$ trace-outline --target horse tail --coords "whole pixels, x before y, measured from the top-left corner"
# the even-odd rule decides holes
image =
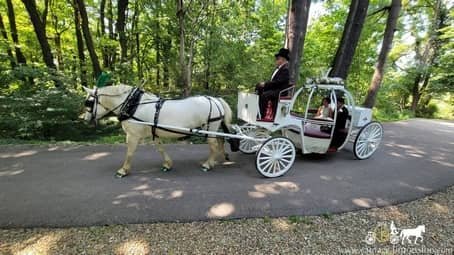
[[[222,98],[218,98],[224,110],[224,118],[222,123],[223,129],[227,128],[228,129],[223,131],[227,132],[226,131],[230,132],[230,128],[232,121],[233,113],[230,107],[226,101]]]

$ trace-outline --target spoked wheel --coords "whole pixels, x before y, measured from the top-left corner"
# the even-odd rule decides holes
[[[265,129],[255,127],[257,126],[250,125],[240,126],[242,133],[250,137],[259,138],[265,138],[265,139],[270,137],[269,133],[270,132]],[[250,140],[242,139],[240,142],[239,150],[244,153],[247,154],[252,154],[256,152],[260,147],[262,143],[254,140]]]
[[[256,168],[260,174],[266,177],[278,177],[284,175],[293,165],[295,160],[296,154],[296,150],[294,145],[292,141],[287,138],[283,137],[274,137],[265,141],[257,153],[256,160]]]
[[[375,122],[371,122],[363,127],[361,129],[358,133],[356,138],[354,142],[353,149],[354,155],[357,159],[361,160],[369,158],[378,148],[380,144],[383,137],[383,129],[382,125],[378,122],[373,121]]]

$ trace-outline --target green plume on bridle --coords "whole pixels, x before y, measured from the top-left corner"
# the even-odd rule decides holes
[[[96,82],[96,87],[100,88],[105,86],[108,85],[112,84],[111,76],[112,75],[106,72],[102,72],[99,76]]]

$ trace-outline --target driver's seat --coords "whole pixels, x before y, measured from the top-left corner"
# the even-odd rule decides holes
[[[275,122],[276,121],[280,118],[286,116],[289,112],[290,103],[293,97],[295,89],[295,85],[293,85],[288,88],[281,91],[280,90],[279,96],[277,102],[277,106],[276,108],[273,104],[273,100],[269,100],[267,104],[266,114],[259,121],[271,122]]]

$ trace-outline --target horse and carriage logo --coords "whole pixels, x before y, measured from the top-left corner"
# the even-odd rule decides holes
[[[374,245],[376,242],[381,243],[385,243],[389,242],[390,244],[395,245],[400,242],[403,246],[405,243],[409,243],[418,244],[423,242],[423,233],[425,233],[425,225],[419,225],[415,228],[403,229],[398,229],[392,220],[389,226],[385,223],[380,223],[373,231],[369,231],[366,236],[364,241],[369,245]]]

